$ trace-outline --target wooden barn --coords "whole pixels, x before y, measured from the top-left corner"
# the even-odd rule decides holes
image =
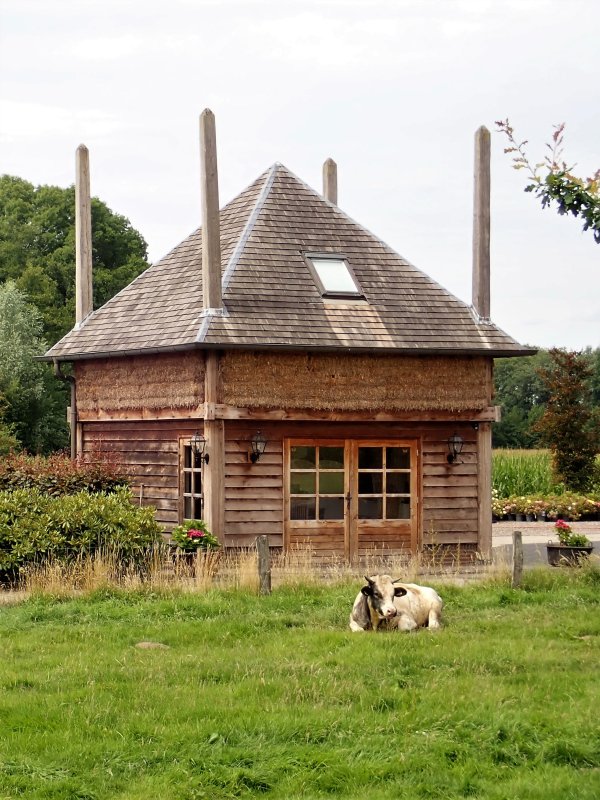
[[[325,161],[323,194],[314,190],[277,162],[219,212],[214,116],[207,110],[201,115],[202,226],[98,310],[91,310],[91,259],[87,149],[77,149],[77,319],[75,328],[45,354],[59,372],[63,361],[73,365],[71,418],[74,451],[102,450],[117,454],[134,476],[134,489],[167,529],[185,519],[202,517],[225,546],[249,546],[263,533],[276,549],[308,544],[316,553],[355,561],[368,551],[404,555],[440,545],[463,554],[488,553],[491,546],[491,425],[499,416],[493,401],[493,358],[531,354],[489,320],[489,133],[483,128],[476,133],[473,292],[472,307],[458,300],[343,212],[337,205],[336,164]]]

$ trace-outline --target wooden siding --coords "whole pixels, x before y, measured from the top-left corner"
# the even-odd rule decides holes
[[[256,431],[256,426],[231,425],[226,427],[225,438],[225,537],[228,544],[238,546],[251,546],[258,535],[268,535],[271,546],[283,546],[283,472],[282,439],[274,427],[260,428],[268,439],[267,450],[257,463],[253,464],[249,461],[250,439]]]
[[[244,352],[231,351],[222,355],[221,366],[223,402],[235,406],[265,408],[304,408],[341,411],[354,410],[379,411],[434,410],[455,411],[486,409],[492,399],[489,389],[489,359],[480,357],[416,357],[287,353]]]
[[[422,431],[422,543],[433,546],[454,543],[473,544],[478,542],[478,473],[476,433],[471,426],[457,426],[451,425]],[[451,464],[447,462],[448,449],[447,438],[457,431],[464,438],[464,447],[457,463]]]
[[[156,520],[170,529],[178,522],[179,510],[179,443],[178,434],[182,432],[181,426],[176,427],[171,423],[161,422],[153,423],[137,422],[133,423],[119,422],[87,423],[83,426],[83,452],[97,451],[106,452],[114,456],[132,476],[132,489],[136,498],[142,497],[143,504],[156,507]],[[189,427],[187,434],[191,435],[196,428]]]
[[[76,381],[78,414],[86,416],[144,409],[145,412],[195,408],[204,402],[204,354],[199,352],[149,356],[136,356],[124,358],[97,359],[74,363]]]
[[[400,423],[284,423],[270,422],[260,426],[268,441],[266,452],[255,465],[248,461],[249,440],[257,429],[257,424],[230,421],[225,425],[225,542],[232,546],[251,546],[257,535],[268,534],[273,547],[282,547],[284,514],[283,438],[372,439],[416,439],[418,443],[420,472],[417,478],[420,498],[418,514],[419,545],[433,548],[458,544],[476,548],[478,541],[478,483],[477,432],[468,424],[420,424],[412,426]],[[156,506],[156,519],[169,529],[179,521],[179,438],[190,436],[198,427],[197,421],[127,422],[91,422],[83,425],[83,452],[102,450],[114,454],[133,475],[133,492],[138,498],[142,489],[144,504]],[[456,431],[465,439],[464,449],[457,464],[451,465],[447,462],[447,438]],[[328,545],[326,537],[319,543],[327,550]],[[376,537],[369,536],[369,545],[376,544]]]

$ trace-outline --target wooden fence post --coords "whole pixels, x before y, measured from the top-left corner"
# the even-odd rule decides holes
[[[258,557],[259,591],[260,595],[266,595],[271,593],[271,567],[269,541],[267,535],[261,535],[257,537],[256,542]]]
[[[521,583],[523,567],[523,552],[522,535],[521,531],[513,531],[513,552],[512,575],[511,584],[512,588],[518,588]]]

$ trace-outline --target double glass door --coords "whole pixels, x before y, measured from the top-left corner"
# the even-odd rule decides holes
[[[286,545],[308,544],[323,555],[342,555],[351,561],[370,550],[390,552],[413,552],[416,545],[417,495],[416,441],[362,441],[349,440],[289,440],[286,444]]]

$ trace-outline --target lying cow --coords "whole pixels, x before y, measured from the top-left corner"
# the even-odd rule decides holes
[[[411,631],[419,627],[439,628],[440,624],[443,601],[432,588],[393,580],[389,575],[376,575],[372,577],[366,577],[367,585],[362,587],[356,598],[350,617],[350,629],[356,632],[382,628]]]

